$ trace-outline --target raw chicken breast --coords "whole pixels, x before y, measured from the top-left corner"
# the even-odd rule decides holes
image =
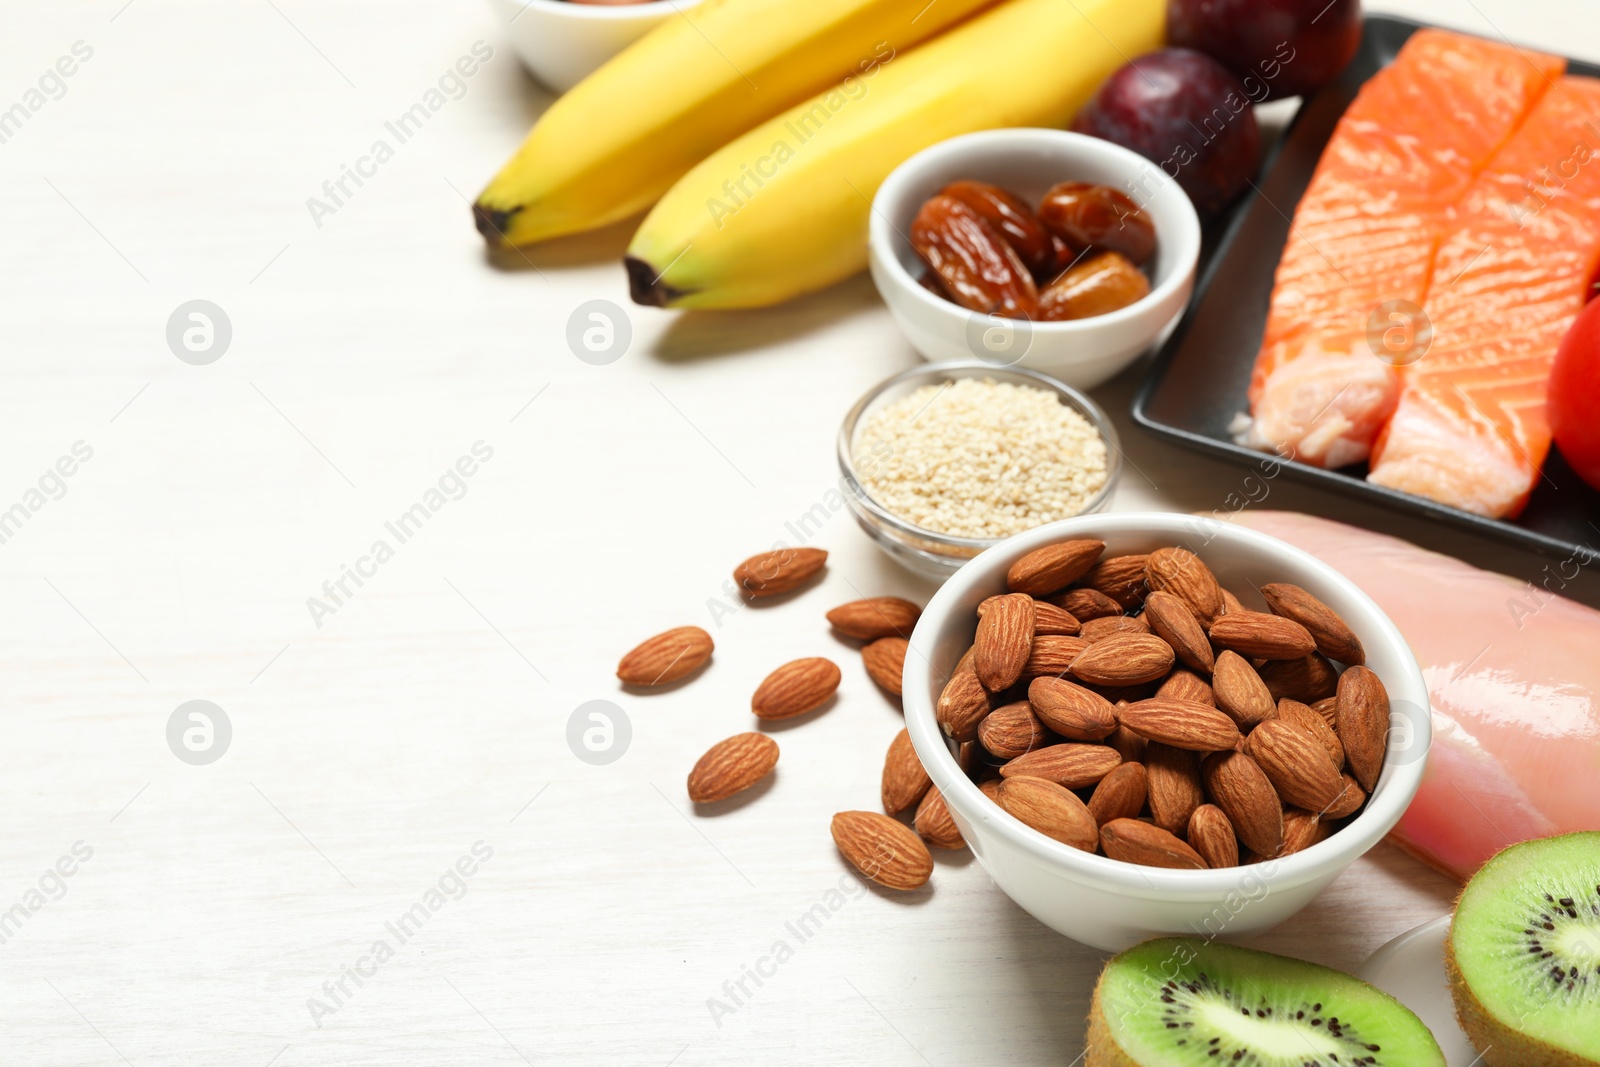
[[[1600,829],[1600,612],[1556,595],[1600,550],[1549,565],[1542,589],[1379,534],[1301,514],[1265,511],[1241,513],[1235,521],[1305,549],[1351,578],[1386,611],[1407,638],[1424,671],[1431,697],[1434,735],[1427,772],[1419,793],[1391,837],[1425,862],[1464,880],[1497,850],[1517,841],[1563,832]]]

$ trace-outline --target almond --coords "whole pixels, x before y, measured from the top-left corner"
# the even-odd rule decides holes
[[[1337,687],[1337,734],[1342,744],[1351,773],[1369,795],[1375,786],[1383,767],[1390,716],[1390,703],[1386,688],[1376,674],[1364,666],[1351,666],[1341,675]]]
[[[958,742],[973,741],[976,737],[979,723],[991,711],[990,698],[971,666],[959,665],[946,684],[936,704],[936,719],[947,736]]]
[[[1122,763],[1121,757],[1116,750],[1106,745],[1074,743],[1063,743],[1038,749],[1010,761],[999,768],[1002,777],[1025,776],[1044,778],[1070,789],[1081,788],[1094,785]]]
[[[1310,704],[1335,694],[1339,673],[1327,659],[1319,653],[1295,659],[1266,661],[1257,671],[1275,700],[1287,698]]]
[[[1145,739],[1127,728],[1120,725],[1104,742],[1118,752],[1124,762],[1142,762],[1146,754],[1148,743]]]
[[[1120,615],[1106,616],[1090,620],[1081,625],[1081,636],[1091,644],[1115,635],[1132,633],[1147,634],[1151,632],[1149,624],[1141,617]]]
[[[1119,722],[1144,738],[1187,750],[1203,752],[1228,750],[1238,745],[1241,739],[1240,731],[1232,719],[1220,710],[1198,702],[1171,698],[1156,697],[1133,703],[1118,710]]]
[[[872,881],[891,889],[912,890],[924,885],[931,876],[933,864],[931,855],[922,840],[905,825],[883,814],[864,811],[846,811],[834,815],[831,825],[832,836],[841,854],[863,875]]]
[[[1302,588],[1288,583],[1271,583],[1261,587],[1261,591],[1273,613],[1297,621],[1312,635],[1318,651],[1330,659],[1349,665],[1364,665],[1364,651],[1360,640],[1340,616],[1324,603]]]
[[[1005,595],[993,601],[978,623],[975,643],[974,666],[979,679],[990,692],[1000,692],[1016,682],[1027,662],[1033,641],[1035,615],[1034,602],[1030,596],[1018,593]]]
[[[1186,549],[1169,546],[1151,553],[1146,559],[1146,576],[1150,590],[1166,591],[1184,601],[1202,629],[1208,629],[1223,610],[1222,590],[1214,574],[1198,556]]]
[[[1066,680],[1052,677],[1038,677],[1029,684],[1028,700],[1033,712],[1044,725],[1063,737],[1079,741],[1097,741],[1107,737],[1118,727],[1112,703],[1102,696]]]
[[[885,596],[860,599],[841,605],[827,612],[826,618],[835,629],[846,636],[866,641],[895,636],[909,639],[922,611],[916,604],[898,597]]]
[[[1330,834],[1331,828],[1317,813],[1297,808],[1291,808],[1284,812],[1284,841],[1279,856],[1287,856],[1302,851],[1323,840]]]
[[[909,642],[904,638],[891,636],[877,639],[862,648],[862,658],[865,669],[875,683],[890,693],[899,696],[902,691],[902,676]]]
[[[1233,827],[1222,809],[1213,804],[1205,804],[1195,809],[1188,824],[1186,834],[1187,842],[1205,861],[1208,867],[1216,869],[1238,866],[1239,861],[1238,844]]]
[[[1241,611],[1228,613],[1215,621],[1209,631],[1210,640],[1217,648],[1231,650],[1246,656],[1274,660],[1301,658],[1315,652],[1315,643],[1308,631],[1297,622],[1280,616],[1259,612]]]
[[[931,846],[947,850],[965,848],[965,841],[949,810],[948,805],[937,787],[930,786],[917,808],[913,822],[915,830]]]
[[[760,684],[752,698],[752,711],[760,718],[770,720],[786,719],[806,713],[824,704],[836,691],[841,679],[840,669],[827,658],[814,657],[794,660],[777,668]]]
[[[1199,758],[1195,753],[1152,741],[1146,752],[1146,768],[1148,780],[1148,798],[1151,814],[1156,825],[1174,834],[1184,832],[1192,814],[1205,800],[1199,769]]]
[[[1152,631],[1172,646],[1179,661],[1196,671],[1210,674],[1214,665],[1214,653],[1207,637],[1187,603],[1172,593],[1156,590],[1146,598],[1143,616]]]
[[[1188,670],[1176,669],[1162,682],[1155,695],[1194,701],[1212,706],[1216,704],[1213,686]]]
[[[1072,663],[1089,645],[1081,637],[1067,636],[1038,636],[1033,639],[1028,659],[1023,668],[1022,677],[1029,678],[1044,676],[1059,677],[1065,674]]]
[[[1196,851],[1172,834],[1157,826],[1126,818],[1112,821],[1100,829],[1100,844],[1108,857],[1121,861],[1155,867],[1178,869],[1206,869],[1206,862]]]
[[[754,555],[737,566],[733,573],[734,582],[751,597],[763,597],[786,593],[797,588],[822,569],[826,562],[828,554],[825,550],[802,547],[785,547]]]
[[[998,792],[1005,779],[997,777],[984,780],[978,783],[980,791],[991,800],[998,803]]]
[[[1098,841],[1098,825],[1082,800],[1067,789],[1052,781],[1034,777],[1007,777],[997,792],[997,801],[1006,812],[1046,836],[1075,848],[1093,852]]]
[[[1122,818],[1135,818],[1143,809],[1147,795],[1147,776],[1145,767],[1138,763],[1125,763],[1110,772],[1096,787],[1086,806],[1098,825]]]
[[[1227,752],[1207,756],[1201,763],[1202,778],[1209,797],[1225,814],[1242,842],[1252,851],[1262,856],[1274,856],[1281,847],[1283,835],[1282,804],[1270,781],[1255,760],[1243,752]]]
[[[1342,745],[1336,733],[1319,714],[1303,703],[1286,698],[1278,702],[1276,718],[1298,725],[1314,736],[1324,748],[1336,768],[1342,769],[1345,761]]]
[[[1126,686],[1155,681],[1166,676],[1173,666],[1175,657],[1172,647],[1155,635],[1131,633],[1111,636],[1088,646],[1071,662],[1070,671],[1076,678],[1089,683],[1112,686]]]
[[[1031,708],[1028,701],[1018,701],[995,709],[983,719],[978,728],[978,740],[985,750],[1003,760],[1010,760],[1051,743],[1050,733]]]
[[[1042,597],[1063,589],[1088,573],[1103,552],[1105,546],[1103,541],[1083,539],[1061,542],[1031,551],[1012,564],[1007,573],[1007,586],[1010,591]]]
[[[977,751],[980,745],[975,741],[967,741],[957,745],[957,760],[958,766],[964,773],[971,774],[974,769]]]
[[[1244,751],[1253,758],[1262,769],[1285,804],[1320,812],[1336,802],[1343,788],[1339,771],[1315,736],[1302,727],[1282,720],[1273,720],[1258,725],[1245,740]]]
[[[779,746],[764,734],[748,732],[733,736],[714,745],[696,763],[687,778],[687,790],[691,800],[697,803],[708,803],[726,799],[754,785],[773,770],[779,758]]]
[[[1212,686],[1217,706],[1224,711],[1244,730],[1274,717],[1276,710],[1276,703],[1268,687],[1247,660],[1232,651],[1224,651],[1217,656],[1212,681]]]
[[[931,785],[931,780],[916,754],[907,729],[902,729],[893,740],[887,751],[881,782],[881,797],[884,809],[891,816],[916,806]]]
[[[1311,708],[1333,729],[1337,732],[1337,696],[1329,696],[1310,703]]]
[[[1146,555],[1124,555],[1103,560],[1084,575],[1079,584],[1104,594],[1117,603],[1125,610],[1131,610],[1141,604],[1148,590],[1146,582]]]
[[[1341,775],[1343,790],[1339,798],[1323,814],[1324,818],[1330,820],[1343,818],[1353,814],[1365,803],[1367,796],[1355,779],[1347,773]]]
[[[1222,589],[1223,609],[1223,614],[1232,614],[1245,610],[1242,603],[1237,596],[1227,589]]]
[[[664,685],[682,678],[699,669],[710,659],[714,646],[711,636],[699,626],[685,626],[668,630],[649,638],[628,652],[617,665],[616,676],[626,684],[640,686]]]
[[[1105,594],[1094,589],[1080,587],[1068,590],[1051,601],[1082,622],[1101,617],[1123,614],[1122,606]]]
[[[1035,635],[1068,636],[1079,634],[1081,627],[1079,620],[1064,609],[1044,601],[1035,601]]]

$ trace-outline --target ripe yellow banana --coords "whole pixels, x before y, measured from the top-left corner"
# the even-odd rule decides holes
[[[494,245],[525,244],[598,227],[642,212],[697,162],[752,127],[843,78],[863,76],[994,0],[706,0],[658,26],[553,103],[537,122],[522,146],[479,196],[473,211],[478,230]]]
[[[764,306],[826,286],[864,268],[870,200],[889,171],[916,151],[957,134],[1005,126],[1065,126],[1104,79],[1127,60],[1161,46],[1166,0],[1009,0],[862,77],[808,100],[738,138],[694,167],[653,208],[631,241],[626,260],[634,301],[670,307],[718,308]]]

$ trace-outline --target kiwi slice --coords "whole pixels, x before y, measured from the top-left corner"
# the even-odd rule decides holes
[[[1088,1034],[1087,1067],[1218,1067],[1445,1067],[1445,1059],[1428,1028],[1407,1008],[1383,992],[1347,974],[1302,961],[1199,939],[1167,938],[1145,942],[1113,958],[1102,973],[1094,995]]]
[[[1569,1067],[1600,1063],[1600,832],[1580,832],[1513,845],[1496,855],[1469,881],[1458,902],[1446,949],[1446,962],[1459,1021],[1489,1067]]]

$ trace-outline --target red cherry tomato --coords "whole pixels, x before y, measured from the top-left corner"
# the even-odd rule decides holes
[[[1549,413],[1554,438],[1567,462],[1591,486],[1600,489],[1600,299],[1592,300],[1578,317],[1559,347],[1549,385]]]

